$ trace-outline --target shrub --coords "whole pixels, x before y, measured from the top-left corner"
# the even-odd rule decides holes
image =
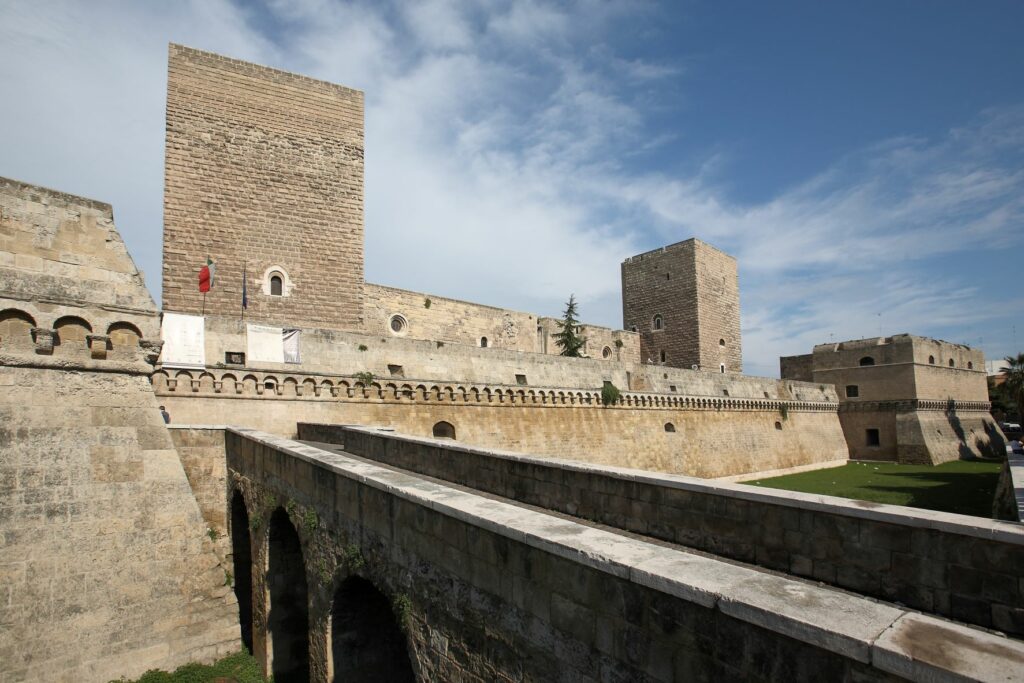
[[[619,401],[621,397],[621,391],[611,382],[606,382],[601,391],[602,405],[607,406],[613,404]]]
[[[369,387],[372,383],[374,379],[374,375],[370,372],[361,372],[355,374],[354,377],[362,383],[365,387]]]

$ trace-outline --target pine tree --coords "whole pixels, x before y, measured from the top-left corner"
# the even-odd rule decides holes
[[[579,336],[579,322],[577,316],[576,303],[573,295],[571,295],[562,319],[557,323],[561,331],[553,335],[556,344],[561,349],[561,356],[580,357],[582,349],[586,342],[586,338]]]

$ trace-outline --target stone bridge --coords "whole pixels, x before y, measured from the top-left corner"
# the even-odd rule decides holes
[[[181,443],[223,439],[229,515],[219,522],[229,528],[243,639],[276,681],[449,680],[671,681],[678,680],[1023,680],[1024,670],[1021,569],[1024,565],[1024,531],[1017,525],[881,506],[867,505],[671,476],[485,451],[442,440],[409,438],[367,428],[299,425],[300,442],[246,429],[209,430],[206,438],[175,429],[187,470],[197,470]],[[203,509],[216,517],[216,504]]]

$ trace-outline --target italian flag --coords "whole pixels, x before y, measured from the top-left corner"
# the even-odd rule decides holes
[[[215,266],[214,262],[208,256],[206,265],[202,267],[199,273],[199,292],[204,293],[210,291],[214,284]]]

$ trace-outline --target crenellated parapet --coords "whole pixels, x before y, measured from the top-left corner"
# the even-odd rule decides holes
[[[369,381],[354,375],[328,375],[248,370],[193,370],[160,368],[151,376],[157,396],[199,396],[229,398],[310,401],[360,401],[402,403],[434,403],[506,406],[696,410],[702,411],[838,412],[838,403],[829,401],[797,401],[674,394],[622,392],[618,401],[608,406],[602,403],[601,391],[545,387],[529,387],[495,384],[447,384],[415,382]]]

